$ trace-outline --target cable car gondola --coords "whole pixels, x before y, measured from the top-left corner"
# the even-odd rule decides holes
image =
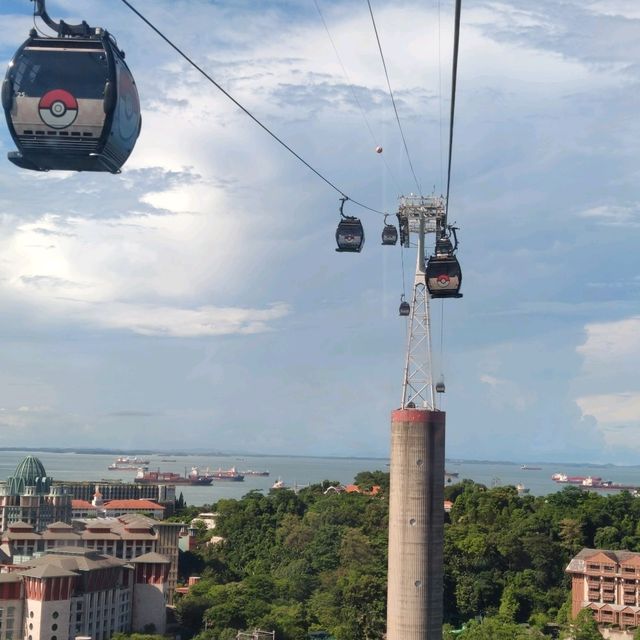
[[[364,229],[360,220],[356,217],[350,216],[346,216],[343,212],[344,203],[349,198],[343,197],[341,200],[340,211],[341,219],[339,223],[335,234],[337,245],[336,251],[341,252],[361,252],[365,238],[364,233]]]
[[[445,384],[444,379],[442,376],[438,381],[435,386],[435,391],[438,393],[445,393]]]
[[[15,54],[8,68],[2,88],[2,103],[10,132],[18,149],[8,154],[9,160],[21,168],[40,171],[57,170],[118,172],[133,150],[141,128],[140,102],[134,79],[113,37],[101,28],[92,28],[84,21],[80,26],[54,22],[47,13],[44,0],[36,0],[36,14],[58,34],[54,37],[40,36],[34,29]]]
[[[404,300],[404,293],[401,297],[401,301],[399,307],[399,315],[405,317],[410,315],[410,304]]]
[[[387,224],[386,221],[387,215],[385,215],[384,218],[385,225],[382,231],[382,245],[392,246],[397,244],[398,239],[398,232],[395,226],[391,224]]]
[[[426,268],[426,282],[431,298],[461,298],[462,294],[458,292],[461,285],[462,275],[460,266],[455,254],[457,247],[457,238],[455,234],[455,228],[451,227],[455,240],[455,248],[452,244],[449,235],[444,234],[436,241],[435,254],[429,258]]]

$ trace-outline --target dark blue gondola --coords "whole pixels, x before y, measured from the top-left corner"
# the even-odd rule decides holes
[[[404,293],[401,297],[401,301],[399,307],[399,316],[405,317],[410,315],[410,304],[406,301],[404,299]]]
[[[386,221],[387,215],[384,215],[384,221],[385,223],[381,235],[382,245],[391,246],[396,245],[398,240],[398,232],[395,226],[391,224],[387,224]]]
[[[462,275],[460,265],[455,255],[455,251],[457,247],[457,240],[454,248],[448,235],[443,235],[436,241],[435,254],[429,258],[426,268],[426,282],[431,298],[461,298],[460,288],[462,279]],[[455,231],[452,227],[453,234],[455,238]]]
[[[54,37],[41,36],[34,30],[15,54],[8,68],[2,88],[2,102],[9,129],[18,150],[8,153],[9,160],[21,168],[40,171],[57,170],[118,172],[133,150],[141,128],[140,102],[134,79],[113,37],[103,29],[90,27],[85,23],[74,25],[54,22],[47,14],[43,0],[36,0],[36,12],[58,35]]]
[[[341,218],[335,233],[337,245],[336,252],[360,252],[363,248],[365,236],[364,235],[364,229],[360,220],[356,217],[350,216],[346,216],[343,211],[344,204],[347,198],[341,198],[340,212]]]

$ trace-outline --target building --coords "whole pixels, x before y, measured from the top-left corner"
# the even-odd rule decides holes
[[[150,515],[153,519],[162,520],[165,508],[161,505],[145,499],[138,499],[136,500],[110,500],[104,502],[103,508],[107,517],[118,517],[123,515],[140,513]]]
[[[121,516],[117,518],[95,518],[74,521],[72,525],[62,522],[49,524],[44,532],[36,532],[32,524],[22,522],[14,523],[0,537],[0,560],[5,567],[12,568],[16,565],[31,561],[45,553],[56,553],[69,547],[78,547],[125,561],[136,561],[149,553],[162,555],[168,561],[168,570],[164,595],[168,604],[172,603],[177,582],[178,560],[178,538],[183,527],[182,523],[169,523],[159,522],[147,517],[135,514]]]
[[[12,572],[0,574],[0,609],[3,613],[2,630],[4,640],[16,640],[20,637],[32,640],[66,640],[73,637],[86,636],[99,640],[106,640],[118,632],[146,631],[151,625],[158,634],[166,631],[165,592],[169,561],[158,554],[149,553],[129,562],[82,548],[70,547],[48,553],[12,568]]]
[[[41,461],[30,454],[19,463],[13,475],[8,478],[6,482],[0,482],[0,530],[5,532],[10,524],[20,522],[33,525],[35,532],[43,531],[50,524],[57,521],[64,521],[69,522],[71,518],[71,494],[62,486],[53,486],[53,479],[47,475]]]
[[[118,517],[124,515],[138,513],[148,515],[157,520],[162,520],[165,512],[165,507],[150,500],[144,499],[122,499],[104,500],[103,496],[97,486],[92,502],[79,499],[72,499],[72,517],[75,519],[82,519],[100,517]]]
[[[588,608],[594,612],[594,617],[599,625],[616,625],[623,629],[640,626],[640,553],[625,551],[615,551],[584,548],[573,558],[566,569],[572,580],[572,614],[575,618],[581,609]]]
[[[112,500],[134,500],[143,499],[152,501],[165,507],[164,516],[173,515],[176,496],[176,488],[174,484],[142,483],[101,480],[98,484],[102,499],[106,502]],[[91,503],[94,498],[96,490],[96,481],[59,481],[53,480],[53,488],[59,487],[71,495],[74,500],[81,500]]]

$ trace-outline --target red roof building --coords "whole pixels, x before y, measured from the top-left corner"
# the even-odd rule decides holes
[[[107,517],[120,517],[118,516],[134,513],[140,513],[149,514],[156,519],[163,519],[165,507],[149,500],[141,499],[130,499],[128,500],[114,500],[106,501],[103,508]]]

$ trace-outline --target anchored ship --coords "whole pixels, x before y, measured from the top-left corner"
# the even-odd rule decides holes
[[[193,467],[190,473],[184,476],[174,472],[150,471],[139,470],[134,480],[138,483],[145,484],[153,484],[162,483],[182,485],[211,485],[214,479],[200,472],[197,467]]]

